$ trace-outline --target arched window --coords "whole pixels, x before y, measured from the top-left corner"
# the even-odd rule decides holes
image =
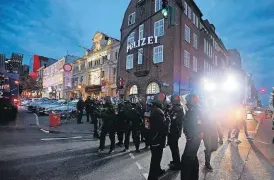
[[[137,95],[138,93],[138,89],[136,85],[133,85],[130,89],[130,95]]]
[[[149,84],[146,91],[146,94],[155,94],[160,92],[160,88],[158,84],[155,82],[153,82]]]

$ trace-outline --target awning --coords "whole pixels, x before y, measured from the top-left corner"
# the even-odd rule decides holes
[[[91,92],[97,91],[101,91],[101,85],[90,85],[92,86],[87,86],[85,87],[85,91],[86,93]]]

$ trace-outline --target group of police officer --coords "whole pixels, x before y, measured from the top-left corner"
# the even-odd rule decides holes
[[[119,103],[117,107],[114,106],[110,97],[104,97],[104,104],[88,97],[85,103],[88,122],[91,115],[91,121],[94,125],[94,138],[100,138],[100,143],[99,152],[104,152],[106,134],[109,134],[109,138],[111,142],[109,153],[113,152],[115,148],[115,135],[117,132],[118,140],[117,146],[124,146],[124,152],[128,152],[129,148],[130,136],[132,133],[132,138],[137,152],[140,152],[139,146],[141,141],[145,142],[145,149],[151,148],[151,159],[148,180],[155,180],[162,176],[165,172],[160,166],[164,148],[168,145],[170,148],[172,156],[172,160],[169,165],[171,170],[181,170],[181,180],[194,180],[198,179],[199,173],[199,164],[197,156],[197,152],[200,145],[201,139],[204,139],[206,149],[205,154],[206,166],[209,170],[213,170],[210,164],[210,154],[218,148],[218,138],[213,118],[209,117],[207,123],[204,123],[204,117],[199,105],[199,97],[191,92],[186,98],[186,105],[182,104],[182,100],[180,96],[176,95],[171,96],[171,103],[167,103],[167,99],[166,95],[162,93],[157,93],[151,101],[142,105],[141,102],[131,102],[128,100]],[[183,130],[186,138],[186,144],[184,152],[180,160],[180,156],[178,142]],[[98,118],[102,119],[101,133],[99,137],[98,128]]]

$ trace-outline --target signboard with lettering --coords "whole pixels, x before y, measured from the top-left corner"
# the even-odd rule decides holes
[[[134,40],[134,42],[127,45],[127,52],[128,52],[133,49],[136,48],[137,48],[147,45],[153,44],[157,44],[158,42],[158,37],[156,36],[150,36],[150,37],[139,39],[136,43]]]

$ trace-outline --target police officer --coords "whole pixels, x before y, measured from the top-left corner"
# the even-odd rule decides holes
[[[207,114],[207,116],[205,116],[205,120],[203,122],[203,129],[204,134],[203,139],[205,147],[204,154],[205,152],[205,166],[208,170],[212,171],[213,169],[210,163],[211,157],[211,153],[217,150],[218,146],[218,135],[217,131],[216,112],[216,102],[214,98],[210,97],[207,101],[206,103],[205,114]]]
[[[144,112],[144,119],[142,128],[142,132],[145,144],[145,148],[144,148],[145,150],[149,148],[149,143],[150,127],[150,119],[151,111],[152,107],[151,100],[148,100],[146,103],[146,104]]]
[[[84,107],[84,103],[82,97],[80,97],[78,102],[77,103],[76,107],[77,111],[77,124],[82,124],[83,123],[82,120],[83,113]]]
[[[181,99],[179,95],[173,95],[171,98],[172,107],[171,108],[170,114],[171,120],[171,124],[170,131],[168,135],[168,144],[170,148],[172,155],[172,159],[174,160],[170,162],[170,169],[173,170],[180,170],[180,156],[179,152],[178,141],[181,136],[183,125],[184,116],[185,112],[183,107],[181,104]]]
[[[100,142],[99,153],[103,152],[104,151],[105,143],[105,138],[107,133],[109,133],[109,138],[111,142],[109,153],[110,155],[113,151],[114,153],[115,145],[115,126],[116,114],[113,106],[111,102],[111,99],[108,95],[107,97],[106,95],[105,100],[104,108],[101,114],[102,119],[103,123],[100,138]]]
[[[93,119],[92,118],[92,101],[90,96],[88,96],[85,102],[86,111],[87,121],[88,122],[89,122],[89,118]]]
[[[117,127],[117,131],[118,143],[115,145],[123,147],[122,146],[124,145],[123,140],[124,140],[125,128],[126,123],[125,122],[125,116],[124,112],[125,106],[124,102],[120,102],[118,105],[118,112],[117,125],[116,129]]]
[[[163,148],[165,147],[166,137],[168,133],[168,127],[167,127],[165,115],[163,109],[163,105],[166,97],[163,93],[159,93],[154,96],[154,98],[151,102],[152,104],[152,108],[150,117],[149,121],[150,125],[150,139],[151,157],[150,168],[149,173],[148,180],[158,180],[161,175],[164,174],[165,171],[161,169],[161,166],[160,166],[163,153]]]
[[[201,140],[201,133],[202,133],[201,129],[202,121],[201,122],[202,115],[201,111],[198,105],[198,96],[193,93],[191,93],[186,97],[187,99],[187,106],[188,110],[186,113],[183,126],[183,130],[187,140],[184,152],[181,159],[181,180],[198,180],[199,178],[199,163],[197,155]]]
[[[131,109],[128,110],[127,123],[127,127],[125,137],[125,147],[124,152],[127,152],[129,148],[130,135],[132,132],[132,136],[133,140],[136,150],[136,152],[140,152],[139,148],[140,142],[140,137],[142,120],[141,115],[140,115],[138,110],[137,109],[137,104],[134,102],[132,102],[131,105]]]

